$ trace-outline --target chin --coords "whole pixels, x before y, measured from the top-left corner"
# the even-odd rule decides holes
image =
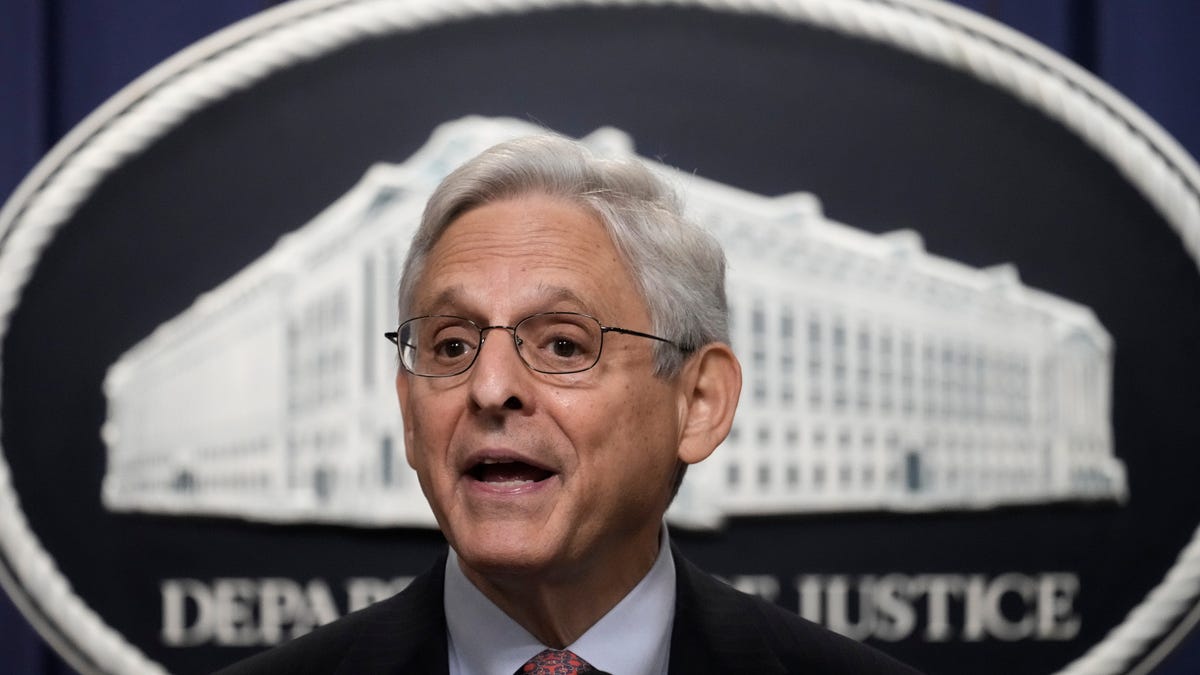
[[[506,548],[468,546],[455,549],[465,567],[492,581],[505,578],[526,578],[533,575],[544,577],[550,566],[548,561],[539,557],[531,556],[528,551]]]

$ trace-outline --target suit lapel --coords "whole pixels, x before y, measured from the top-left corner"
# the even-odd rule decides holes
[[[443,555],[431,570],[414,580],[405,590],[382,603],[378,620],[365,624],[336,671],[336,675],[448,675],[448,655],[443,597],[444,575],[446,559]]]

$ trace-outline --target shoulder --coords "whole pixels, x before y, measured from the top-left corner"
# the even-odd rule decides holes
[[[920,675],[917,671],[875,649],[829,630],[763,599],[739,591],[702,571],[681,557],[676,550],[677,570],[677,625],[673,641],[677,644],[685,640],[693,645],[702,644],[707,658],[718,661],[731,655],[753,654],[762,661],[762,672],[793,673],[821,673],[825,675]],[[673,648],[671,665],[675,664],[677,650]]]
[[[445,624],[442,597],[444,557],[432,570],[417,578],[404,590],[391,597],[318,628],[307,634],[238,662],[219,671],[213,675],[260,675],[279,673],[324,675],[352,668],[348,672],[358,672],[351,664],[359,664],[385,653],[388,660],[398,662],[437,643],[444,644]]]

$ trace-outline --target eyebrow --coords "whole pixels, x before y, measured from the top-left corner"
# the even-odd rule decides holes
[[[538,294],[547,301],[547,304],[568,303],[576,305],[578,308],[585,309],[589,307],[589,303],[585,303],[583,299],[572,290],[564,287],[554,286],[548,286],[544,284],[539,284],[538,289]]]
[[[422,315],[441,310],[435,310],[430,308],[448,306],[457,306],[459,303],[458,299],[464,294],[464,287],[460,284],[455,284],[444,289],[440,292],[428,302],[415,303],[414,308],[416,315]]]
[[[428,301],[417,304],[415,308],[418,315],[438,313],[445,311],[466,311],[463,299],[466,294],[465,287],[461,284],[455,284],[445,288]],[[590,305],[571,289],[560,286],[551,286],[543,283],[536,286],[536,294],[539,304],[548,306],[563,303],[571,304],[588,314]],[[550,311],[548,307],[543,307],[537,311]]]

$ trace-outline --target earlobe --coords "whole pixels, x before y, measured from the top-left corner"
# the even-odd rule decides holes
[[[681,411],[683,418],[678,457],[685,463],[694,464],[708,457],[729,433],[740,394],[742,379],[740,364],[729,345],[711,342],[690,358],[681,374],[683,389],[681,400]]]

